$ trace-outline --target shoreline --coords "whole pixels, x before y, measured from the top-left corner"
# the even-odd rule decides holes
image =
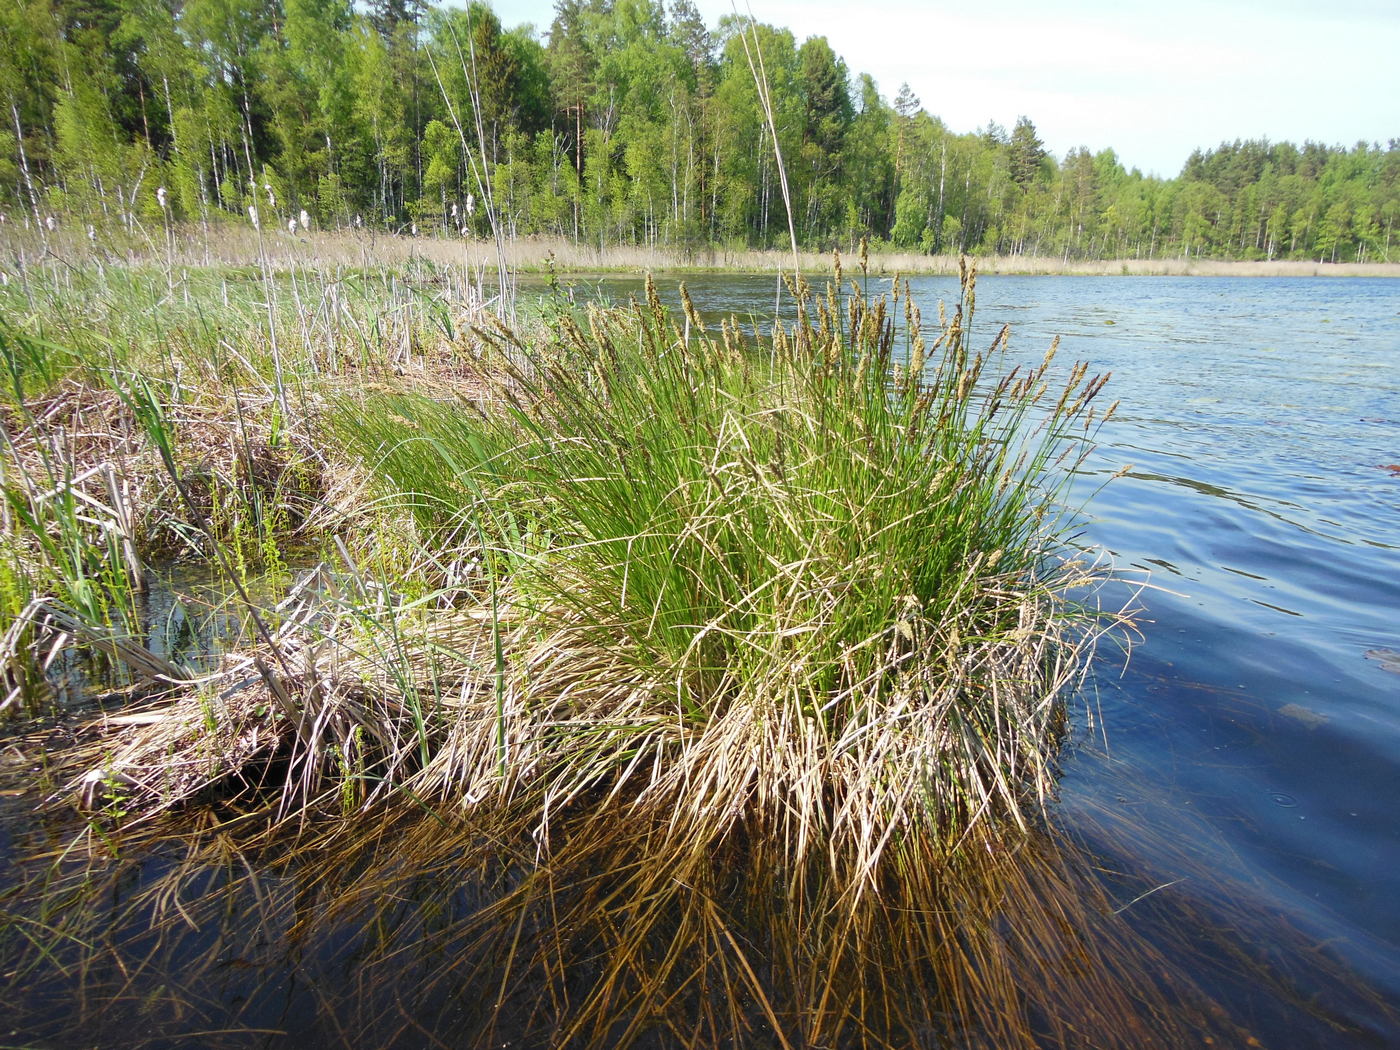
[[[248,227],[229,224],[207,228],[187,226],[170,230],[150,229],[95,243],[64,230],[43,242],[32,234],[0,238],[0,269],[48,257],[70,263],[95,259],[132,265],[223,266],[259,265],[263,260],[274,269],[337,266],[370,268],[422,262],[491,274],[497,270],[496,245],[489,239],[466,240],[357,230],[258,233]],[[793,257],[789,251],[713,248],[697,251],[626,246],[599,249],[560,239],[524,238],[505,244],[505,263],[512,273],[631,274],[777,273],[791,270]],[[1167,258],[1075,260],[1042,255],[968,256],[982,276],[1364,277],[1400,278],[1400,262],[1330,263],[1302,260],[1238,260]],[[870,273],[881,276],[913,275],[958,276],[959,256],[893,252],[869,255]],[[834,253],[808,252],[797,255],[803,274],[830,274]],[[853,276],[859,269],[859,250],[840,253],[844,271]]]

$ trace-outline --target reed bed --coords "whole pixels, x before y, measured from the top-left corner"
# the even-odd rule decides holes
[[[97,246],[71,230],[49,235],[47,244],[13,230],[0,237],[0,257],[9,254],[11,264],[0,263],[0,270],[17,270],[48,255],[85,262],[95,256],[113,265],[171,267],[269,266],[276,270],[343,268],[366,271],[426,264],[467,274],[477,286],[497,284],[497,246],[489,239],[464,238],[438,230],[423,230],[420,234],[359,228],[260,233],[249,226],[227,223],[211,227],[186,226],[131,235],[119,230],[106,231]],[[791,273],[795,263],[805,273],[825,273],[829,269],[830,253],[713,245],[693,249],[638,245],[589,245],[562,238],[533,236],[512,239],[500,247],[505,264],[514,272],[546,271],[655,273],[715,271],[749,273]],[[1312,277],[1323,276],[1400,277],[1400,263],[1335,263],[1299,260],[1232,261],[1186,257],[1084,260],[1052,256],[1018,254],[980,256],[978,269],[987,274],[1107,276]],[[872,246],[869,256],[870,271],[882,275],[958,275],[958,254],[930,255]]]

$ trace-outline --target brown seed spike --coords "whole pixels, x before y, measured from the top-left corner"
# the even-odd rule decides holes
[[[645,279],[645,290],[648,305],[655,320],[660,323],[664,316],[664,309],[659,298],[652,273],[648,272]]]

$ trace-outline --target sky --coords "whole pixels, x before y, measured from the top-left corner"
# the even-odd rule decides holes
[[[738,3],[760,21],[791,30],[799,43],[811,36],[825,36],[854,76],[869,72],[888,101],[906,81],[928,111],[960,134],[997,122],[1009,130],[1021,114],[1030,118],[1047,148],[1059,158],[1072,148],[1114,149],[1123,165],[1166,177],[1176,176],[1192,150],[1239,139],[1310,140],[1350,147],[1360,140],[1382,143],[1400,136],[1400,3],[1395,0],[1136,0],[1000,0],[987,4],[919,2],[915,0],[752,0]],[[506,27],[529,22],[545,33],[553,17],[554,0],[490,0]],[[694,0],[710,28],[736,8],[730,0]]]

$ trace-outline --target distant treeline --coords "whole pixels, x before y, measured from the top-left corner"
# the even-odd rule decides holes
[[[9,222],[139,223],[231,219],[288,225],[291,221],[483,235],[494,217],[508,234],[558,234],[596,245],[785,246],[789,234],[775,153],[750,66],[761,60],[802,247],[849,247],[864,235],[902,249],[1040,254],[1076,258],[1205,256],[1218,258],[1386,261],[1400,254],[1394,231],[1400,207],[1400,140],[1350,147],[1241,141],[1194,153],[1176,178],[1161,179],[1126,170],[1112,151],[1071,150],[1060,162],[1046,152],[1030,119],[959,135],[929,113],[905,85],[888,103],[868,75],[853,76],[822,36],[798,44],[793,32],[727,17],[710,29],[687,0],[558,0],[550,27],[505,29],[488,6],[430,7],[418,0],[375,0],[361,8],[346,0],[13,0],[0,6],[0,207]]]

